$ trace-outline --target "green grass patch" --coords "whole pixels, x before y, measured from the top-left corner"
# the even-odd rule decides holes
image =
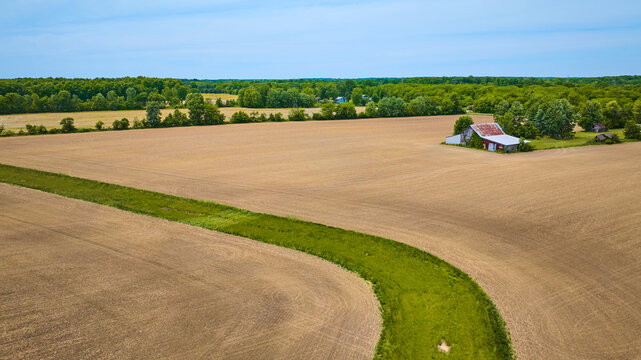
[[[387,239],[300,220],[252,212],[220,204],[173,196],[58,174],[0,164],[0,182],[36,189],[68,197],[92,202],[133,212],[188,224],[302,251],[330,261],[359,274],[371,283],[381,305],[383,328],[376,352],[376,359],[510,359],[514,357],[509,337],[503,321],[489,298],[477,284],[465,273],[434,256],[413,247]],[[437,344],[443,339],[452,346],[449,354],[438,353]]]
[[[588,140],[594,139],[596,135],[601,133],[578,131],[572,139],[562,140],[546,137],[530,140],[536,151],[537,150],[552,149],[581,146],[592,145],[604,145],[597,143],[588,143]],[[622,142],[628,141],[624,139],[623,129],[614,129],[607,132],[618,135]]]

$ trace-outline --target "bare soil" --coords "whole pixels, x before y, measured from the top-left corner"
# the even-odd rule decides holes
[[[231,236],[27,189],[0,184],[0,359],[157,359],[161,358],[262,359],[308,358],[315,359],[371,359],[380,330],[378,304],[369,286],[357,276],[323,260],[298,252]]]
[[[295,217],[392,238],[434,253],[471,275],[490,294],[510,329],[519,359],[634,359],[641,353],[641,207],[641,143],[560,149],[509,155],[439,145],[451,132],[456,116],[427,117],[292,123],[272,123],[11,138],[0,139],[2,162],[229,204],[253,210]],[[490,117],[474,116],[475,121],[492,121]]]

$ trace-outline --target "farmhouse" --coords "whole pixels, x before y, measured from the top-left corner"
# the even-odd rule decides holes
[[[483,144],[483,148],[490,151],[503,151],[508,152],[518,150],[520,139],[510,135],[506,135],[498,123],[485,123],[481,124],[474,124],[470,126],[460,134],[454,135],[446,138],[446,144],[468,145],[474,133],[481,137]]]

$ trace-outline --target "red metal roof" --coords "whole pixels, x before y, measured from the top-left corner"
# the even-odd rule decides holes
[[[470,125],[473,129],[479,136],[483,137],[499,135],[503,135],[505,134],[498,125],[499,124],[493,123],[485,123],[481,124],[476,124]]]

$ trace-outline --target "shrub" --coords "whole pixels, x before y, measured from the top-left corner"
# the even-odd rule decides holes
[[[129,120],[125,118],[124,118],[120,120],[115,120],[112,124],[113,129],[116,130],[125,130],[129,128]]]
[[[335,118],[338,119],[353,119],[357,117],[357,113],[355,109],[355,105],[353,103],[347,102],[346,103],[342,103],[337,105],[336,107]]]
[[[283,118],[282,113],[278,112],[279,113],[271,114],[269,115],[268,120],[269,121],[276,122],[280,122],[285,121],[284,116]]]
[[[48,130],[48,134],[58,134],[62,133],[62,130],[58,128],[52,128]]]
[[[100,121],[96,122],[95,126],[96,130],[100,131],[101,130],[102,130],[104,126],[104,122],[103,121]]]
[[[288,118],[288,120],[293,121],[304,121],[308,119],[309,117],[302,108],[293,108],[292,110],[291,108]]]
[[[626,122],[624,128],[624,135],[626,139],[634,139],[641,140],[641,131],[639,127],[635,121],[631,119],[627,121]]]
[[[70,117],[69,117],[62,119],[60,122],[61,127],[61,131],[64,133],[71,133],[77,131],[76,127],[74,125],[74,119]]]
[[[376,103],[372,101],[371,101],[366,104],[365,112],[364,110],[365,117],[372,118],[378,116],[378,108]]]
[[[453,135],[456,135],[461,133],[471,125],[474,124],[473,120],[470,116],[464,115],[466,116],[460,116],[455,123],[454,127],[454,131]]]
[[[148,128],[150,127],[148,122],[146,118],[144,118],[141,120],[135,119],[132,127],[135,129],[139,129]]]
[[[530,143],[526,143],[524,140],[524,138],[520,138],[519,143],[518,151],[521,152],[529,152],[534,150],[534,148],[532,144]]]
[[[231,122],[234,123],[248,123],[252,120],[250,116],[246,113],[242,111],[238,111],[231,116]]]
[[[47,130],[45,126],[43,125],[39,125],[39,126],[27,124],[25,126],[28,134],[31,135],[47,134]]]
[[[203,124],[206,125],[212,125],[223,124],[225,120],[225,115],[219,111],[219,107],[208,103],[204,105]]]
[[[473,148],[482,149],[483,149],[483,144],[482,139],[476,132],[472,132],[472,135],[470,140],[469,141],[469,146]]]
[[[5,128],[4,124],[0,124],[0,137],[4,132]]]

